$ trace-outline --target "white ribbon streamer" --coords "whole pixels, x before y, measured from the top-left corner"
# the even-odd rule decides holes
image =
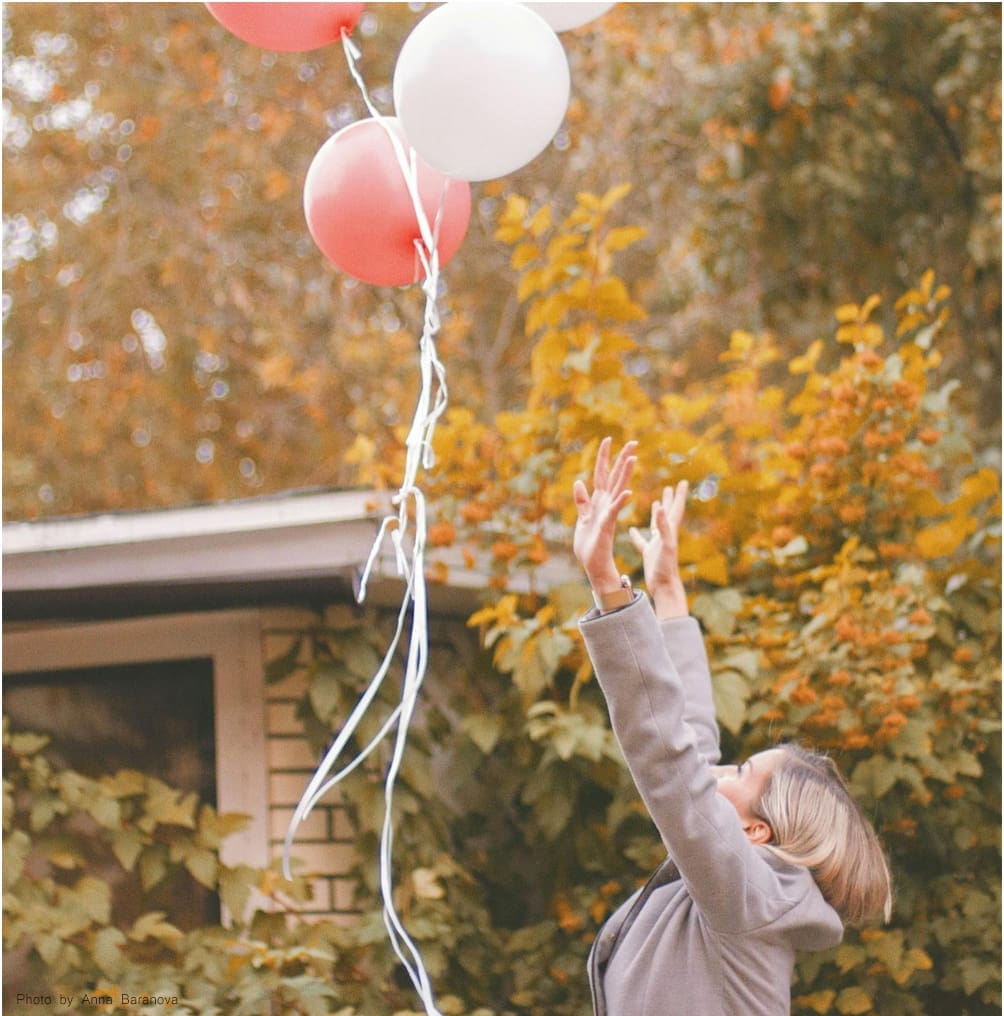
[[[398,511],[384,518],[358,584],[357,601],[364,602],[368,581],[388,534],[393,542],[398,573],[404,578],[406,587],[393,636],[381,664],[314,773],[295,810],[284,842],[283,869],[287,878],[291,877],[290,857],[296,830],[322,798],[359,765],[396,729],[396,733],[384,785],[384,811],[379,850],[379,877],[384,921],[393,949],[408,973],[428,1016],[443,1016],[436,1007],[432,985],[418,949],[400,919],[393,901],[393,797],[421,687],[426,672],[429,652],[427,591],[424,571],[427,531],[426,500],[418,481],[419,472],[434,465],[433,440],[435,428],[448,403],[445,370],[437,354],[434,340],[440,326],[438,306],[439,266],[437,240],[447,189],[447,180],[435,221],[430,223],[420,200],[415,151],[406,149],[383,115],[374,107],[357,66],[361,53],[343,30],[343,45],[349,69],[369,112],[386,130],[413,203],[422,240],[416,240],[416,276],[424,275],[425,310],[419,348],[420,392],[406,443],[406,459],[402,485],[392,500]],[[379,692],[393,662],[410,612],[412,621],[400,701],[368,744],[346,765],[330,776],[345,748]],[[414,510],[414,533],[409,550],[404,546]]]

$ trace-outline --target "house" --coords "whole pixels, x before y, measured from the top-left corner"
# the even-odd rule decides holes
[[[172,785],[199,792],[221,811],[250,815],[248,828],[225,841],[224,863],[264,866],[279,853],[293,811],[316,765],[293,709],[305,690],[295,677],[266,686],[266,665],[284,654],[325,612],[354,602],[356,585],[389,505],[386,495],[356,491],[315,491],[220,504],[7,524],[3,526],[4,712],[23,727],[55,733],[78,746],[72,764],[108,771],[126,766],[153,772]],[[352,907],[351,883],[345,878],[354,849],[348,824],[336,801],[317,808],[297,835],[295,855],[317,876],[312,907],[317,916],[348,916]],[[378,558],[366,593],[367,604],[399,607],[404,590],[389,553]],[[463,584],[436,588],[431,595],[432,610],[457,614],[472,610],[470,588],[484,579],[465,574]]]

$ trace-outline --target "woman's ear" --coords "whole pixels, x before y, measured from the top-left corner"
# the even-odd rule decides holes
[[[759,845],[770,843],[773,837],[771,828],[766,821],[755,818],[744,825],[744,831],[752,844]]]

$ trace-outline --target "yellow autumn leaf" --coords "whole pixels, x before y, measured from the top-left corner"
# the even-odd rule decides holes
[[[673,394],[668,394],[661,397],[660,403],[669,420],[675,423],[687,424],[697,421],[707,414],[715,405],[717,397],[713,394],[685,397]]]
[[[930,957],[926,951],[920,948],[910,948],[906,953],[904,957],[904,961],[909,963],[914,970],[929,970],[933,968],[933,963]]]
[[[836,996],[836,992],[832,990],[824,990],[800,996],[796,1000],[797,1003],[810,1009],[815,1012],[824,1016],[832,1011],[833,1002]]]
[[[992,497],[998,496],[1000,492],[1000,479],[996,471],[990,468],[982,468],[976,473],[965,478],[961,485],[960,506],[970,507],[980,501]]]
[[[531,234],[535,238],[539,238],[551,227],[552,221],[552,210],[550,204],[546,204],[539,209],[533,216],[528,224],[528,228]]]
[[[930,560],[953,554],[976,527],[976,521],[959,515],[950,519],[922,529],[916,533],[915,540],[916,546],[924,558]]]
[[[874,309],[880,305],[881,301],[881,297],[876,294],[871,294],[860,308],[859,320],[863,322],[867,321]]]
[[[897,338],[901,336],[922,324],[927,320],[927,316],[923,312],[914,311],[906,314],[901,318],[897,326],[896,333]]]
[[[743,361],[755,344],[755,336],[748,332],[740,330],[736,330],[731,333],[729,343],[729,349],[719,355],[719,360],[722,362]]]
[[[603,249],[611,253],[625,249],[644,238],[647,233],[646,228],[635,226],[613,228],[607,233],[602,242]]]
[[[701,557],[695,564],[695,570],[698,577],[719,586],[727,586],[730,579],[728,561],[724,553],[718,552]]]
[[[835,316],[837,321],[843,324],[854,323],[858,321],[859,317],[859,308],[857,304],[851,303],[847,303],[837,307],[835,311]]]
[[[817,339],[812,343],[807,351],[802,355],[794,358],[789,362],[788,369],[790,374],[798,374],[809,373],[814,369],[823,349],[823,341]]]
[[[599,216],[596,210],[591,211],[580,203],[564,221],[562,225],[562,230],[572,230],[582,226],[593,226],[598,220]]]
[[[577,233],[561,233],[550,240],[546,249],[546,257],[548,261],[567,266],[576,263],[577,257],[571,256],[576,249],[581,247],[585,240],[585,235]]]
[[[607,278],[593,288],[591,305],[597,316],[618,321],[641,320],[646,316],[644,309],[631,298],[624,283],[618,278]],[[572,288],[573,295],[580,295]],[[588,280],[580,280],[588,284]]]
[[[602,211],[601,200],[594,194],[590,192],[583,191],[576,194],[576,200],[581,207],[593,211]]]
[[[860,330],[860,341],[869,346],[875,347],[881,345],[884,340],[884,331],[880,325],[873,323],[866,323]]]
[[[467,621],[467,627],[475,627],[497,621],[507,625],[515,623],[517,616],[518,597],[514,594],[505,594],[496,604],[487,606],[471,615]]]
[[[632,190],[632,183],[621,183],[610,188],[604,195],[600,203],[600,210],[607,211],[612,207]]]
[[[815,413],[822,405],[820,394],[826,387],[826,379],[819,374],[811,374],[807,377],[805,385],[800,393],[793,397],[788,406],[789,412],[796,415],[806,416]]]
[[[536,243],[527,241],[518,244],[514,249],[511,258],[511,264],[514,269],[518,271],[523,269],[530,263],[540,257],[540,249]]]
[[[505,208],[499,217],[499,223],[503,225],[509,225],[522,224],[529,210],[529,200],[522,196],[513,194],[508,197]]]
[[[535,293],[540,291],[543,287],[544,277],[544,273],[542,269],[538,268],[527,271],[520,279],[518,284],[517,295],[520,302],[524,302]]]

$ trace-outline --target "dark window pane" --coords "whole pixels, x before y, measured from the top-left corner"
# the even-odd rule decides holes
[[[124,768],[140,770],[216,806],[213,669],[211,659],[193,659],[4,675],[3,708],[12,729],[48,734],[52,740],[47,753],[55,766],[71,768],[92,778]],[[163,909],[174,924],[186,929],[219,919],[218,898],[188,876],[166,880],[142,901],[136,877],[104,869],[98,875],[113,881],[113,911],[115,923],[126,927],[146,909]]]

